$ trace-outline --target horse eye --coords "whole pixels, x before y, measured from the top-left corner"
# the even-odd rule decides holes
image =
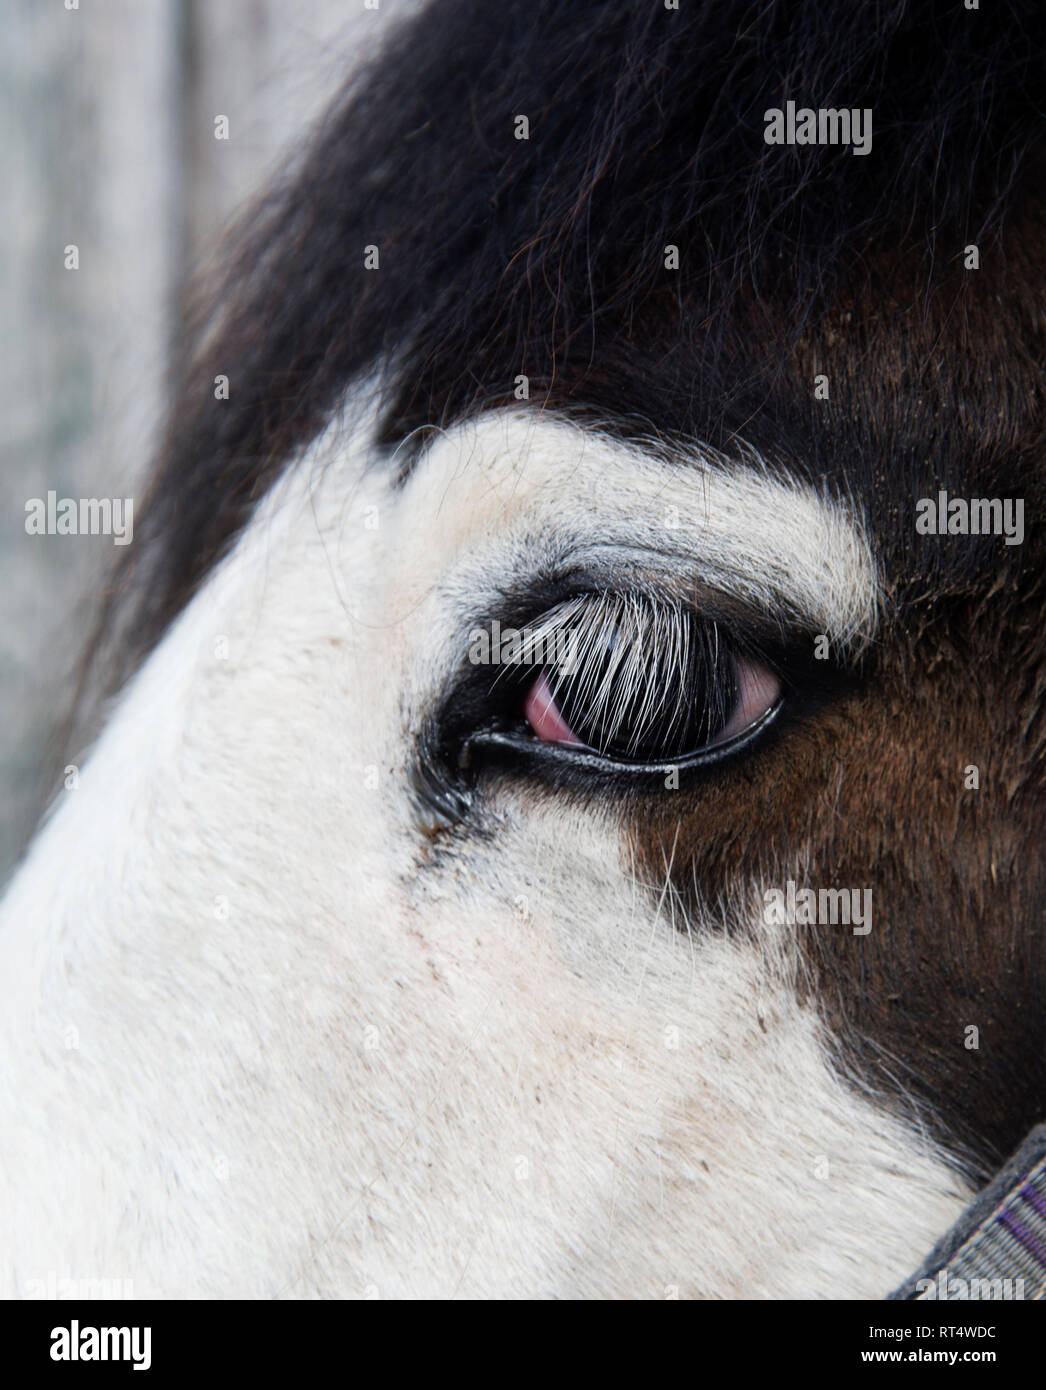
[[[666,610],[632,604],[588,616],[572,643],[559,643],[560,659],[548,662],[526,688],[522,714],[537,741],[584,749],[617,761],[647,763],[671,761],[723,744],[747,731],[781,699],[781,682],[775,673],[755,659],[732,650],[717,625],[675,605]]]

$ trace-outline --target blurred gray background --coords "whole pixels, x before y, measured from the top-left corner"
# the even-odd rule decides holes
[[[115,554],[111,536],[30,537],[25,531],[26,501],[54,489],[60,497],[139,497],[164,407],[165,370],[188,274],[214,255],[220,232],[357,65],[372,53],[386,29],[419,7],[419,0],[381,0],[377,11],[358,0],[78,0],[7,0],[0,12],[0,177],[4,206],[0,265],[0,593],[0,883],[6,877],[47,793],[45,746],[71,692],[71,674],[81,651],[87,608]],[[80,270],[64,269],[64,247],[79,247]],[[214,119],[228,116],[230,139],[214,140]]]

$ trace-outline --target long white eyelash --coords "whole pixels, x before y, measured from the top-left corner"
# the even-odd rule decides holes
[[[693,697],[690,686],[694,617],[680,603],[661,594],[634,592],[627,594],[584,595],[561,604],[526,631],[521,650],[522,661],[531,662],[558,641],[568,641],[572,659],[569,670],[549,667],[549,677],[556,700],[569,700],[575,712],[573,721],[585,729],[601,729],[600,745],[620,744],[633,756],[654,724],[668,731],[681,727]],[[714,621],[704,635],[711,673],[719,668],[719,630]],[[707,711],[709,724],[726,715],[721,709]],[[626,740],[622,734],[626,724],[630,732]]]

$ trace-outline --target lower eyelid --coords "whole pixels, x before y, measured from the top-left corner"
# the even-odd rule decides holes
[[[488,729],[476,734],[470,742],[474,757],[486,751],[497,754],[499,750],[512,756],[525,758],[530,767],[551,778],[581,774],[588,778],[609,777],[621,789],[630,783],[641,786],[653,776],[658,787],[663,774],[672,772],[678,775],[713,768],[764,737],[775,725],[784,707],[784,700],[780,699],[740,733],[721,743],[710,744],[689,754],[644,763],[624,762],[601,754],[583,744],[565,744],[541,740],[515,730]]]

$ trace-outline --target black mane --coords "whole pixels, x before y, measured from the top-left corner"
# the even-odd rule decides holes
[[[681,0],[678,12],[655,0],[580,3],[576,0],[433,0],[329,111],[300,160],[244,221],[225,280],[189,333],[190,353],[134,546],[117,573],[101,631],[120,634],[117,679],[134,668],[238,535],[269,485],[333,415],[352,379],[383,363],[381,441],[392,446],[413,430],[511,399],[516,374],[529,376],[531,400],[724,444],[750,424],[771,392],[782,351],[823,314],[841,285],[872,284],[874,257],[908,252],[926,281],[954,272],[966,242],[989,243],[1040,139],[1044,70],[1039,0],[1010,0],[970,12],[960,4]],[[764,141],[764,111],[790,99],[812,106],[874,109],[874,148],[866,158],[840,147],[769,147]],[[230,377],[231,399],[214,400],[214,376]],[[680,270],[664,268],[665,244],[679,246]],[[366,245],[380,247],[380,270],[364,269]],[[528,116],[530,140],[514,139],[514,117]]]

